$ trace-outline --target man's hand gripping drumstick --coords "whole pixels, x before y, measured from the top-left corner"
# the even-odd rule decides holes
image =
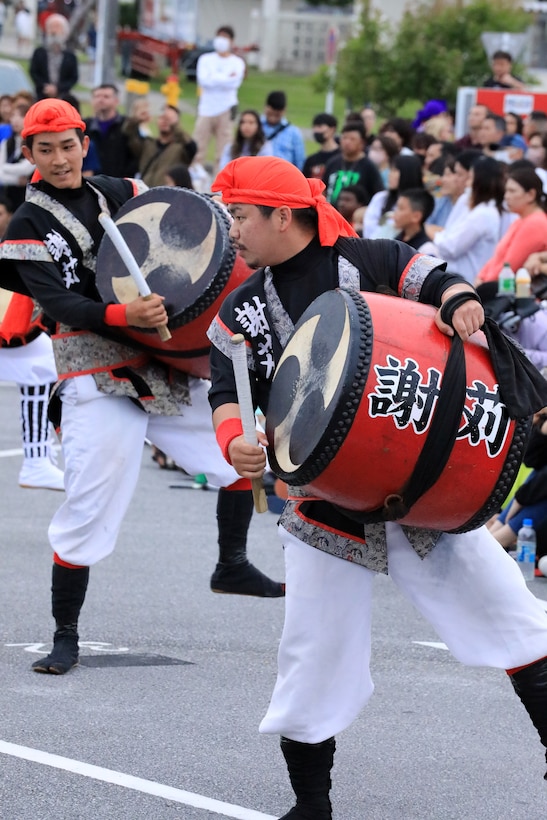
[[[232,337],[232,361],[239,405],[230,404],[223,407],[220,415],[215,411],[214,418],[217,429],[223,421],[240,416],[243,435],[237,435],[230,440],[226,447],[226,454],[234,467],[241,476],[251,480],[254,503],[257,512],[265,512],[268,508],[262,477],[267,462],[263,446],[268,445],[265,434],[256,430],[256,424],[249,379],[246,350],[243,335],[237,334]]]
[[[109,237],[136,285],[141,298],[128,303],[126,307],[126,315],[128,324],[135,327],[156,328],[162,341],[167,341],[172,337],[167,325],[167,313],[163,304],[164,297],[152,293],[131,251],[118,227],[107,213],[103,212],[99,216],[99,220],[105,232]]]

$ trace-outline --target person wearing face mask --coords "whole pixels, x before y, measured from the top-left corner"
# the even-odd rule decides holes
[[[206,158],[208,145],[214,135],[215,141],[215,167],[218,167],[221,155],[226,145],[233,141],[233,123],[236,113],[238,101],[237,92],[244,78],[246,67],[244,60],[231,52],[235,35],[232,26],[222,26],[217,29],[213,44],[214,51],[203,54],[199,57],[197,64],[197,82],[199,89],[198,115],[196,121],[193,137],[198,147],[195,163],[202,165]]]
[[[35,92],[37,99],[60,97],[70,92],[77,83],[79,78],[78,63],[75,53],[66,47],[70,31],[69,23],[62,14],[51,14],[46,20],[44,30],[44,45],[36,48],[32,55],[29,68],[29,72],[35,87]]]
[[[340,146],[336,139],[336,131],[338,124],[337,118],[331,114],[327,113],[319,113],[314,118],[312,122],[312,132],[314,140],[319,144],[320,150],[308,156],[306,159],[302,170],[304,175],[309,178],[317,178],[322,179],[326,164],[329,160],[338,155],[340,151]]]

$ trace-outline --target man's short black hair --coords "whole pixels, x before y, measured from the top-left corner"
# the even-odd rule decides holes
[[[349,185],[344,187],[340,190],[339,196],[346,193],[349,193],[354,195],[358,203],[363,206],[368,204],[369,198],[366,191],[363,186],[357,184],[353,185]]]
[[[492,56],[492,60],[499,59],[503,59],[507,60],[512,63],[513,59],[512,55],[508,52],[503,50],[498,50],[494,52]]]
[[[287,105],[287,99],[286,95],[284,91],[273,91],[268,94],[266,101],[266,105],[273,109],[277,111],[282,111],[286,109]]]
[[[101,84],[96,86],[92,88],[92,94],[97,91],[99,90],[106,89],[112,90],[116,95],[119,95],[119,91],[117,86],[113,83],[103,83]]]
[[[231,26],[227,25],[223,25],[216,30],[216,34],[217,36],[221,34],[227,34],[230,39],[233,40],[235,39],[235,34],[234,30]]]
[[[324,125],[331,127],[336,128],[338,124],[338,120],[334,115],[327,113],[318,113],[313,119],[312,124],[313,126]]]
[[[358,121],[351,120],[346,122],[342,128],[341,133],[351,132],[355,131],[359,133],[364,141],[366,141],[366,133],[364,125],[362,120]]]
[[[430,192],[423,188],[412,188],[400,192],[399,197],[405,197],[409,202],[412,210],[421,212],[422,216],[421,221],[421,225],[427,220],[434,210],[435,204],[434,198]]]

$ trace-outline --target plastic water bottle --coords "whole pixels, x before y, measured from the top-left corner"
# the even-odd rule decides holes
[[[531,298],[531,277],[526,268],[522,267],[518,269],[518,270],[515,276],[515,295],[517,299]]]
[[[507,261],[500,272],[498,279],[498,295],[511,296],[515,294],[515,274],[511,268],[510,264]]]
[[[523,520],[523,525],[520,529],[517,536],[517,547],[516,560],[526,581],[534,579],[535,575],[536,543],[536,534],[533,525],[533,520],[528,518]]]

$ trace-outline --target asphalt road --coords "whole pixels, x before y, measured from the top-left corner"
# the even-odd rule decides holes
[[[46,525],[61,498],[57,492],[19,489],[16,480],[21,459],[16,386],[0,383],[0,496],[2,528],[0,582],[0,819],[14,820],[54,817],[58,820],[200,820],[217,817],[264,820],[281,816],[293,802],[277,738],[258,735],[257,727],[266,708],[276,671],[276,650],[282,626],[283,601],[213,595],[207,585],[216,557],[215,493],[191,489],[182,474],[159,470],[145,447],[139,485],[114,554],[92,569],[88,597],[81,617],[82,665],[62,678],[32,674],[29,666],[50,643],[52,631],[49,597],[51,558]],[[450,657],[426,622],[403,599],[388,578],[379,577],[375,589],[373,664],[376,693],[357,721],[338,738],[333,793],[336,820],[546,820],[547,789],[540,741],[503,672],[463,667]],[[253,518],[249,552],[256,565],[281,579],[284,564],[272,513]],[[533,592],[547,603],[547,579],[530,582]]]

